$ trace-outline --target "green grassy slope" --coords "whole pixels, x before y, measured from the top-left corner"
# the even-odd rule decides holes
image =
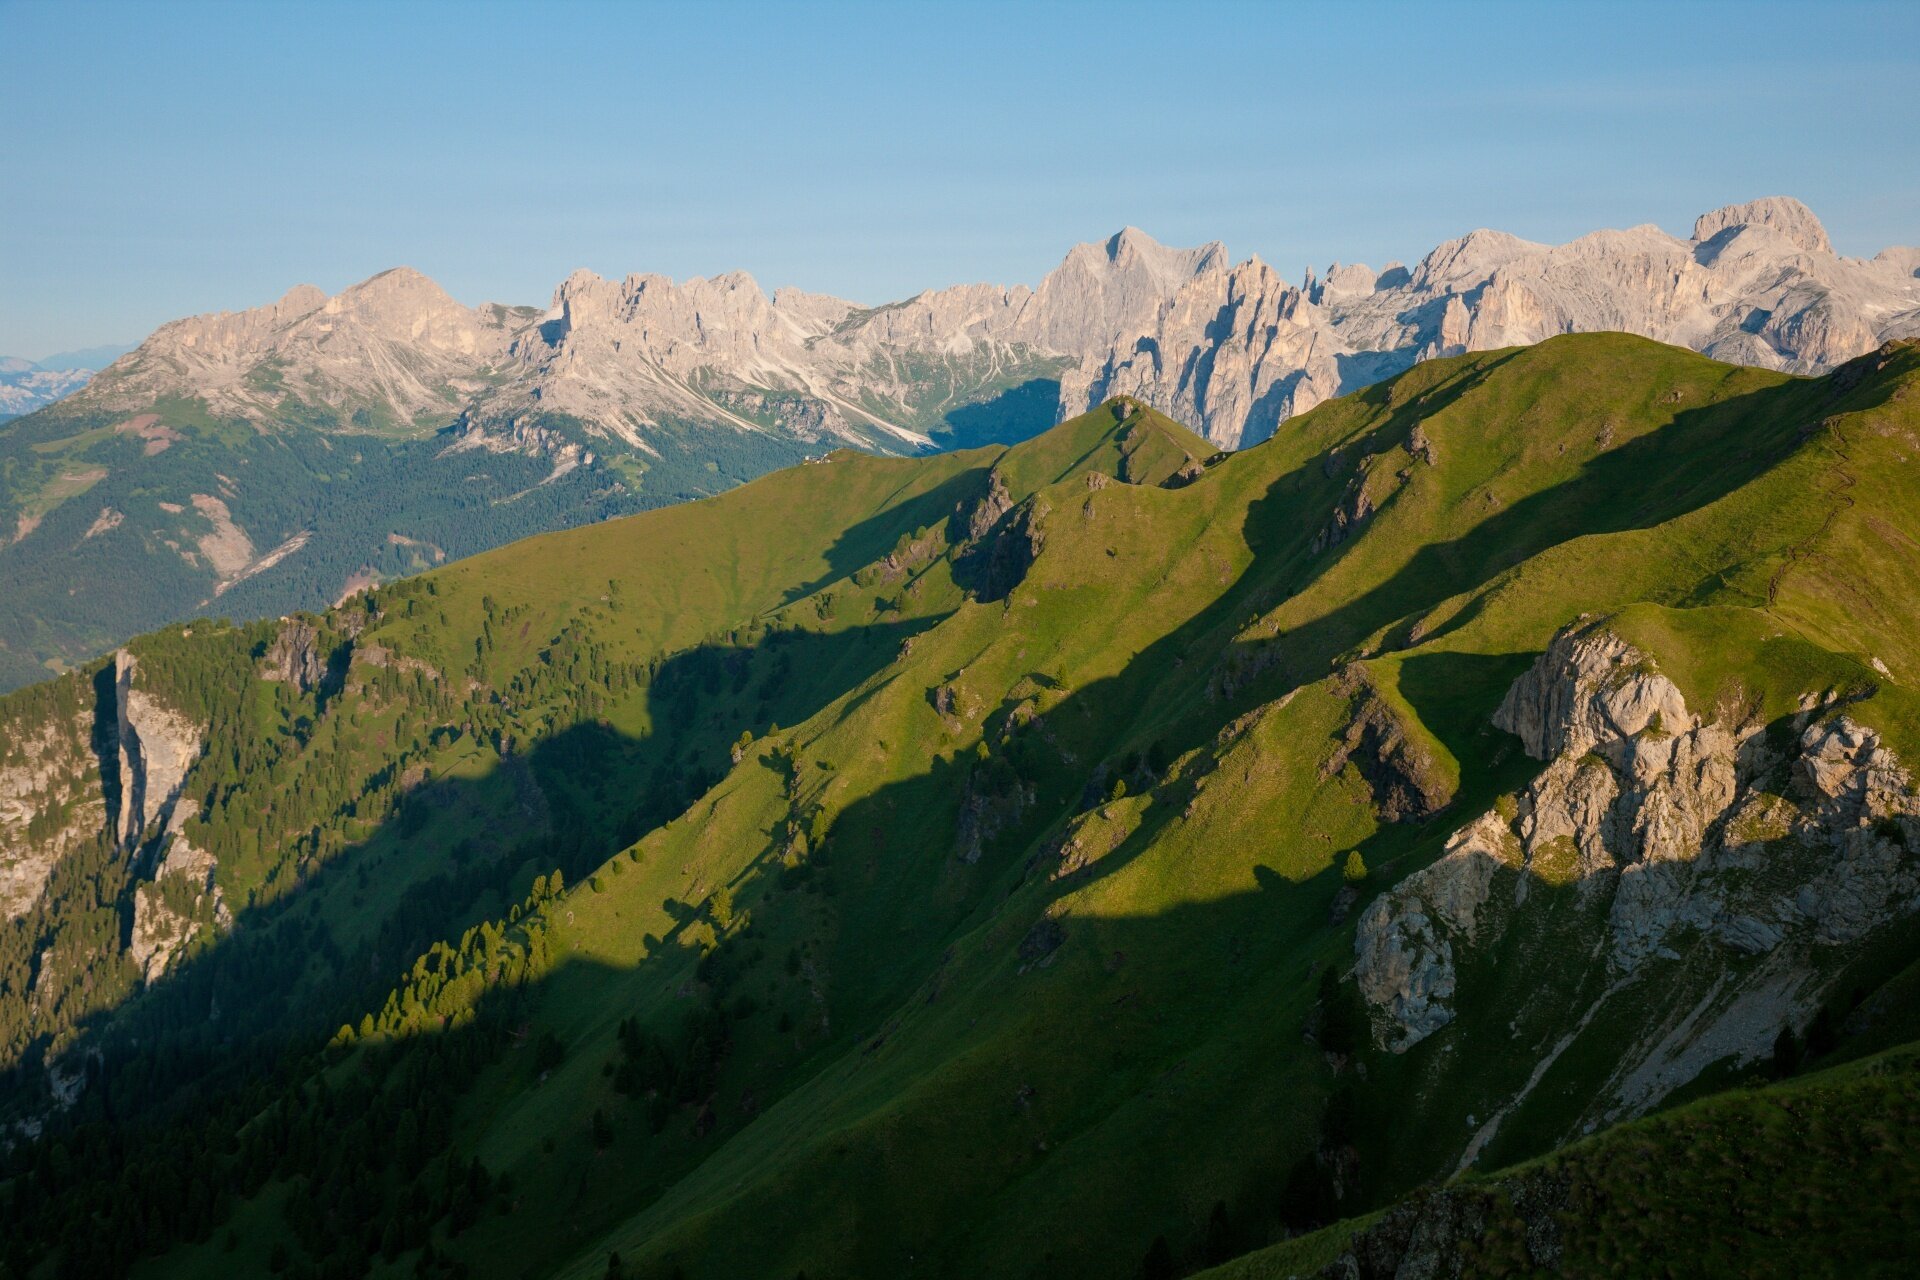
[[[106,1077],[134,1095],[141,1028],[216,1058],[251,1035],[278,1073],[200,1121],[178,1118],[191,1085],[143,1081],[175,1152],[184,1131],[204,1158],[143,1154],[121,1175],[21,1183],[21,1212],[55,1223],[90,1213],[114,1241],[161,1184],[221,1187],[140,1270],[195,1275],[279,1248],[317,1274],[605,1275],[614,1252],[628,1275],[1133,1275],[1159,1252],[1181,1270],[1299,1226],[1303,1168],[1323,1216],[1372,1209],[1451,1171],[1478,1116],[1518,1088],[1595,974],[1524,950],[1585,929],[1580,900],[1545,892],[1504,951],[1465,971],[1459,1021],[1411,1053],[1323,1051],[1352,988],[1322,978],[1350,966],[1358,911],[1539,770],[1489,718],[1515,677],[1575,617],[1605,614],[1703,709],[1734,700],[1770,722],[1832,688],[1905,759],[1915,752],[1912,566],[1896,553],[1920,534],[1913,468],[1920,355],[1907,346],[1816,381],[1732,368],[1641,340],[1601,334],[1435,362],[1301,417],[1270,443],[1220,460],[1177,424],[1120,402],[1017,446],[899,462],[840,453],[705,502],[520,543],[386,589],[324,621],[351,644],[347,679],[324,703],[251,684],[244,669],[272,629],[144,641],[135,653],[229,654],[237,677],[209,683],[210,713],[261,737],[257,776],[219,781],[197,826],[243,926],[102,1022],[29,1035],[21,1062],[99,1047]],[[1632,1034],[1673,1012],[1655,991],[1569,1050],[1482,1157],[1503,1164],[1559,1147]],[[233,968],[277,942],[315,955],[285,1018]],[[1880,936],[1832,956],[1834,980],[1878,991],[1914,960],[1909,940]],[[214,992],[231,1032],[190,1026]],[[433,1138],[387,1141],[405,1111]],[[1371,870],[1356,894],[1341,875],[1351,853]],[[1389,725],[1392,754],[1358,729]]]
[[[1255,1252],[1202,1274],[1210,1280],[1268,1280],[1315,1275],[1347,1256],[1360,1276],[1389,1275],[1418,1248],[1438,1257],[1438,1276],[1534,1275],[1543,1269],[1565,1276],[1658,1275],[1717,1276],[1906,1275],[1920,1234],[1912,1213],[1920,1198],[1920,1166],[1909,1140],[1920,1120],[1920,1052],[1910,1048],[1766,1088],[1736,1089],[1620,1127],[1524,1166],[1470,1179],[1360,1221],[1343,1223]]]

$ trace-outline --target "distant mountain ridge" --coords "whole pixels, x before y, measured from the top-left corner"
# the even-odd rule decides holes
[[[34,411],[70,394],[86,384],[94,373],[135,348],[131,345],[105,345],[55,354],[37,361],[16,357],[0,356],[0,421]]]
[[[1920,334],[1920,248],[1888,248],[1870,260],[1838,257],[1819,219],[1800,201],[1775,196],[1703,213],[1686,241],[1647,225],[1547,247],[1484,228],[1438,246],[1413,268],[1338,264],[1290,285],[1257,257],[1235,264],[1220,243],[1175,250],[1130,227],[1103,243],[1078,245],[1036,288],[958,285],[877,307],[787,288],[768,294],[744,271],[678,282],[650,273],[616,282],[579,270],[557,286],[550,308],[459,305],[420,273],[398,267],[332,297],[303,285],[267,307],[177,321],[159,330],[91,393],[100,403],[133,408],[154,395],[202,396],[216,413],[270,414],[286,395],[366,409],[396,421],[455,411],[470,422],[516,421],[534,412],[571,414],[611,440],[636,446],[661,417],[745,427],[768,426],[894,450],[927,445],[951,415],[1027,379],[1060,381],[1056,418],[1083,412],[1111,394],[1127,394],[1193,423],[1222,448],[1258,442],[1287,417],[1431,356],[1534,343],[1557,333],[1620,330],[1687,347],[1726,361],[1802,373],[1816,373],[1892,339]]]
[[[1565,332],[1623,331],[1690,348],[1724,361],[1798,373],[1818,373],[1887,341],[1920,333],[1920,248],[1888,248],[1870,260],[1837,257],[1817,216],[1795,199],[1774,197],[1704,213],[1687,241],[1647,224],[1624,231],[1600,231],[1555,247],[1483,229],[1437,247],[1410,271],[1394,263],[1377,275],[1365,266],[1340,266],[1292,287],[1256,258],[1229,268],[1223,260],[1197,273],[1159,307],[1151,322],[1082,364],[1064,386],[1063,405],[1080,409],[1113,394],[1130,394],[1197,426],[1224,448],[1263,440],[1286,418],[1427,358],[1534,343]]]
[[[91,375],[86,371],[46,371],[27,361],[10,357],[0,359],[0,419],[16,417],[36,410],[84,386]]]
[[[547,307],[461,304],[417,270],[396,267],[332,296],[305,284],[264,307],[172,321],[71,395],[0,430],[0,649],[0,688],[99,653],[137,631],[208,609],[243,617],[325,606],[356,589],[526,535],[698,497],[844,444],[889,455],[1019,441],[1120,394],[1192,424],[1218,449],[1264,441],[1289,417],[1435,356],[1528,344],[1562,333],[1619,329],[1760,368],[1813,374],[1920,329],[1920,248],[1888,248],[1870,260],[1838,257],[1815,214],[1779,196],[1705,213],[1685,241],[1647,225],[1547,247],[1483,229],[1439,246],[1413,267],[1335,266],[1292,285],[1256,257],[1235,264],[1220,243],[1173,249],[1132,228],[1074,249],[1036,286],[955,285],[876,307],[784,287],[768,294],[745,272],[702,278],[568,276]]]

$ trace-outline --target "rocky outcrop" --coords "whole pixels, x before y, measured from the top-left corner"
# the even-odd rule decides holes
[[[59,860],[101,831],[108,817],[96,759],[90,746],[91,716],[84,710],[56,709],[38,716],[21,715],[0,724],[0,914],[9,919],[23,915],[38,897]]]
[[[984,538],[1014,505],[1001,472],[996,468],[989,473],[987,491],[968,511],[964,539],[974,541]]]
[[[119,843],[131,850],[152,824],[168,822],[190,767],[203,749],[203,728],[136,684],[138,663],[132,654],[123,649],[115,654],[115,683],[120,789]]]
[[[484,375],[504,360],[515,333],[534,322],[534,310],[461,306],[421,273],[405,267],[385,271],[332,297],[311,285],[297,286],[275,303],[245,311],[192,317],[167,324],[96,378],[76,404],[99,409],[145,409],[158,400],[185,395],[203,400],[214,416],[265,420],[290,400],[334,412],[342,430],[409,429],[420,415],[438,416],[437,426],[453,416],[461,399],[485,389]]]
[[[179,802],[187,774],[203,749],[204,730],[143,685],[136,657],[123,650],[92,687],[74,677],[46,688],[52,711],[0,725],[0,910],[15,918],[31,907],[61,858],[104,833],[130,855],[158,825],[162,864],[193,865],[191,855],[166,852],[181,847],[180,831],[190,814]]]
[[[1542,888],[1574,892],[1599,933],[1557,940],[1569,956],[1590,948],[1598,985],[1617,993],[1649,973],[1685,974],[1683,950],[1714,949],[1704,985],[1665,977],[1669,1013],[1654,1015],[1643,1040],[1627,1049],[1609,1086],[1606,1119],[1642,1111],[1719,1058],[1752,1061],[1767,1052],[1781,1025],[1805,1021],[1847,946],[1920,909],[1920,804],[1910,775],[1872,729],[1811,700],[1799,718],[1788,759],[1780,759],[1757,724],[1705,722],[1652,660],[1597,623],[1567,629],[1511,688],[1493,718],[1546,767],[1508,806],[1484,814],[1453,836],[1439,859],[1370,904],[1357,929],[1355,974],[1384,1044],[1398,1053],[1418,1044],[1453,1020],[1463,951],[1492,946]]]
[[[264,655],[260,678],[290,684],[302,692],[309,692],[318,685],[326,669],[326,662],[320,650],[318,630],[309,622],[298,618],[285,621]]]
[[[1334,752],[1321,767],[1322,778],[1336,774],[1351,761],[1370,787],[1376,811],[1385,822],[1419,821],[1434,816],[1452,800],[1452,788],[1432,752],[1406,720],[1374,686],[1371,677],[1363,666],[1354,663],[1335,675],[1334,689],[1349,699],[1349,721]]]
[[[265,680],[287,683],[303,693],[325,692],[338,686],[343,670],[355,656],[350,644],[326,637],[306,617],[284,619],[279,631],[262,656],[260,675]]]
[[[1008,509],[1002,505],[1009,500],[996,472],[988,496],[973,509],[968,526],[970,539],[960,547],[954,566],[955,580],[978,600],[989,602],[1005,599],[1023,580],[1045,546],[1044,519],[1051,512],[1044,498],[1036,495]]]
[[[202,928],[231,929],[233,919],[215,879],[216,859],[209,853],[194,846],[183,831],[184,820],[176,817],[151,881],[135,886],[133,920],[129,940],[129,954],[147,982],[157,981]]]
[[[1811,210],[1799,201],[1781,197],[1772,197],[1741,204],[1732,205],[1701,215],[1696,221],[1691,238],[1697,244],[1708,244],[1724,234],[1730,237],[1750,229],[1763,228],[1777,235],[1804,253],[1832,255],[1834,251],[1825,229]]]
[[[1480,909],[1487,901],[1497,867],[1518,859],[1510,834],[1494,815],[1473,822],[1450,840],[1441,859],[1369,904],[1360,919],[1356,933],[1354,974],[1363,998],[1382,1015],[1382,1040],[1393,1052],[1403,1052],[1452,1021],[1456,985],[1455,940],[1466,946],[1474,941]]]
[[[1570,1177],[1556,1169],[1534,1169],[1502,1180],[1493,1186],[1454,1186],[1417,1194],[1391,1207],[1350,1238],[1340,1256],[1316,1273],[1323,1280],[1449,1280],[1474,1274],[1472,1247],[1497,1224],[1522,1236],[1528,1265],[1542,1273],[1556,1273],[1561,1263]]]

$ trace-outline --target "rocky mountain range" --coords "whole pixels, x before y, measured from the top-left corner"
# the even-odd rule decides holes
[[[768,294],[745,272],[678,282],[653,274],[613,281],[578,271],[557,287],[550,307],[461,306],[416,271],[392,269],[331,298],[308,285],[261,309],[182,320],[163,328],[104,377],[88,402],[132,411],[165,396],[199,397],[214,414],[269,419],[293,399],[402,428],[456,416],[478,431],[561,413],[610,441],[644,451],[647,432],[666,420],[785,431],[904,452],[952,434],[974,410],[1028,381],[1059,383],[1044,426],[1122,393],[1193,423],[1223,449],[1259,442],[1287,417],[1433,356],[1529,344],[1560,333],[1620,330],[1691,348],[1725,361],[1800,373],[1818,373],[1890,339],[1920,333],[1920,248],[1890,248],[1867,260],[1838,256],[1816,215],[1799,201],[1777,196],[1703,213],[1686,240],[1647,224],[1548,247],[1484,228],[1440,245],[1411,268],[1337,264],[1290,284],[1257,257],[1234,264],[1222,244],[1174,250],[1129,227],[1103,243],[1078,245],[1036,288],[963,284],[876,307],[786,288]]]
[[[568,276],[546,307],[460,304],[419,272],[398,267],[331,296],[304,284],[268,306],[171,322],[70,396],[0,430],[0,589],[15,607],[0,619],[0,688],[100,653],[140,629],[205,610],[250,617],[330,604],[352,590],[527,535],[701,496],[841,445],[895,455],[1018,441],[1119,394],[1189,422],[1220,450],[1261,442],[1291,415],[1437,356],[1524,344],[1571,331],[1622,330],[1762,368],[1812,374],[1920,329],[1920,248],[1888,248],[1870,260],[1838,256],[1814,213],[1793,199],[1769,198],[1705,213],[1684,240],[1647,225],[1546,247],[1486,229],[1440,245],[1413,267],[1338,265],[1290,284],[1257,257],[1235,264],[1221,244],[1172,249],[1133,229],[1074,249],[1036,286],[958,285],[875,307],[787,288],[768,293],[743,272],[704,278]]]
[[[91,379],[92,371],[85,369],[46,369],[35,362],[13,357],[0,357],[0,421],[28,413],[73,393]]]
[[[1890,248],[1867,260],[1837,256],[1819,220],[1798,200],[1770,198],[1704,213],[1684,241],[1650,225],[1594,233],[1555,247],[1484,229],[1437,247],[1410,270],[1394,263],[1377,273],[1363,265],[1335,266],[1292,287],[1256,258],[1229,268],[1218,254],[1109,350],[1083,357],[1063,383],[1063,407],[1077,409],[1111,394],[1131,394],[1198,426],[1221,447],[1242,447],[1265,438],[1288,417],[1430,357],[1530,344],[1558,334],[1618,330],[1684,346],[1724,361],[1798,373],[1818,373],[1890,339],[1920,334],[1920,248]]]

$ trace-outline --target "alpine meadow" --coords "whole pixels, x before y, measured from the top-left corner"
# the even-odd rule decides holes
[[[1145,0],[438,5],[0,0],[9,74],[0,227],[0,636],[0,1280],[1849,1280],[1920,1275],[1920,205],[1920,48],[1893,0],[1168,6]]]
[[[523,542],[281,621],[176,626],[0,703],[27,847],[58,851],[38,886],[16,859],[2,1007],[17,1133],[7,1193],[7,1264],[21,1273],[723,1275],[1181,1273],[1289,1274],[1343,1257],[1371,1276],[1442,1246],[1476,1273],[1633,1271],[1703,1231],[1725,1241],[1709,1271],[1792,1274],[1845,1238],[1863,1267],[1900,1265],[1919,1167],[1901,1135],[1914,1114],[1920,810],[1908,770],[1920,729],[1915,700],[1920,346],[1895,343],[1815,379],[1736,368],[1637,338],[1599,334],[1433,361],[1295,419],[1282,437],[1227,455],[1148,407],[1121,398],[1019,445],[892,460],[844,450],[702,501]],[[1781,1184],[1761,1195],[1725,1196],[1729,1176]]]

